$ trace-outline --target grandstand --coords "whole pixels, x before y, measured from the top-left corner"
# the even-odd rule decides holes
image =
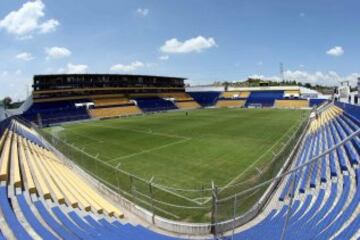
[[[359,184],[360,176],[359,161],[360,139],[354,133],[359,133],[360,125],[359,120],[354,118],[340,108],[330,105],[313,120],[305,137],[304,143],[292,168],[296,170],[285,178],[283,183],[275,195],[273,202],[259,222],[258,218],[253,226],[237,234],[235,239],[261,239],[264,233],[269,233],[272,239],[279,239],[284,236],[288,239],[354,239],[359,236],[360,222],[359,205],[360,189]],[[329,154],[320,154],[329,149],[335,149]],[[286,221],[286,233],[281,232]],[[310,159],[318,156],[322,156],[312,161]],[[286,201],[289,197],[293,201]],[[347,138],[352,140],[344,142]]]
[[[226,90],[186,91],[183,78],[129,75],[71,74],[67,75],[40,75],[34,77],[34,90],[31,101],[21,115],[5,119],[0,125],[0,239],[214,239],[286,239],[360,239],[360,168],[360,108],[354,105],[303,96],[299,87],[230,88]],[[183,113],[189,109],[199,109]]]
[[[181,108],[197,108],[198,105],[191,96],[185,93],[184,82],[184,78],[178,78],[154,76],[130,75],[108,74],[73,74],[63,75],[38,75],[34,77],[32,104],[22,115],[26,120],[45,126],[63,122],[84,120],[92,118],[104,118],[134,115],[145,112],[164,111]]]

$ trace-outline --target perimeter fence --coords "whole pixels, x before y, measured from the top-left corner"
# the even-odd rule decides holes
[[[308,113],[304,113],[299,120],[299,123],[289,130],[272,150],[265,154],[256,166],[250,168],[237,179],[224,186],[219,186],[215,183],[211,182],[190,188],[180,188],[168,186],[161,182],[158,182],[156,178],[146,179],[121,169],[121,166],[117,168],[101,160],[98,156],[90,155],[86,150],[76,146],[46,129],[33,126],[48,142],[65,156],[99,181],[137,205],[146,209],[154,216],[158,216],[177,221],[193,223],[210,223],[227,221],[233,218],[235,212],[237,217],[244,215],[247,211],[251,210],[255,205],[259,207],[259,200],[264,194],[268,187],[263,187],[255,191],[250,195],[235,201],[234,197],[238,193],[248,189],[274,177],[284,165],[284,163],[292,157],[291,153],[295,150],[308,123]],[[233,210],[235,205],[236,211]]]

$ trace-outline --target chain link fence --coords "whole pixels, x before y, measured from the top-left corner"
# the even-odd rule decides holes
[[[308,119],[308,114],[304,113],[298,124],[288,131],[277,145],[269,153],[262,156],[263,159],[255,167],[251,168],[239,178],[234,180],[225,186],[218,186],[214,183],[205,184],[191,189],[187,188],[183,189],[164,185],[156,182],[156,178],[146,179],[140,177],[123,170],[110,165],[98,158],[98,156],[91,155],[84,149],[78,147],[45,129],[34,126],[41,135],[58,150],[69,159],[74,162],[89,174],[107,186],[128,199],[135,204],[144,208],[151,212],[155,216],[160,216],[171,220],[195,223],[209,223],[225,222],[234,218],[242,216],[248,211],[253,209],[255,204],[259,210],[259,200],[264,194],[268,186],[260,188],[245,197],[237,194],[269,179],[276,175],[283,166],[290,154],[298,143],[303,132],[307,125]]]

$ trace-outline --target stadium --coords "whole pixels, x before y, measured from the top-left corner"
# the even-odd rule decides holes
[[[360,106],[342,101],[343,96],[324,98],[309,95],[307,89],[296,86],[224,87],[186,87],[186,78],[127,74],[52,74],[34,76],[31,95],[19,109],[7,112],[0,126],[0,221],[0,239],[358,239],[360,235],[360,168]]]

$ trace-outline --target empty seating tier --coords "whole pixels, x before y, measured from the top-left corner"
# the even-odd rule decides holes
[[[117,238],[115,233],[109,234],[100,222],[107,223],[111,226],[116,223],[123,225],[117,220],[123,217],[123,213],[112,203],[95,190],[81,175],[49,149],[36,143],[44,142],[40,139],[35,140],[37,134],[29,135],[30,139],[16,133],[15,128],[26,128],[30,131],[34,131],[30,128],[26,127],[13,119],[2,133],[0,141],[1,158],[0,163],[1,176],[0,183],[0,229],[1,237],[8,239],[56,239],[60,238],[69,239],[92,239],[96,238],[109,239]],[[101,226],[101,233],[97,233],[84,216],[91,218]]]
[[[244,100],[228,100],[220,99],[222,100],[218,100],[216,104],[216,107],[243,107],[245,105],[246,101]]]
[[[309,103],[308,100],[275,100],[275,107],[280,108],[307,108],[309,107]]]
[[[229,99],[238,98],[249,98],[247,97],[251,94],[250,93],[249,91],[226,91],[222,93],[221,98]]]
[[[93,99],[93,100],[95,107],[113,106],[125,105],[130,104],[129,100],[126,98],[103,98],[101,99]]]
[[[153,239],[179,239],[152,232],[143,227],[123,223],[118,219],[124,216],[116,205],[100,193],[84,174],[77,167],[61,156],[31,128],[15,120],[0,124],[0,239]],[[345,143],[343,141],[360,128],[360,121],[340,108],[330,104],[313,114],[307,131],[291,164],[290,169],[297,167],[301,168],[285,176],[280,182],[261,215],[243,226],[232,236],[225,235],[224,239],[278,239],[282,236],[287,239],[357,239],[360,235],[360,167],[360,139],[357,135]],[[308,162],[337,144],[341,144],[336,149],[312,162]],[[228,106],[225,99],[221,99],[216,106]],[[175,102],[177,103],[191,103],[191,101]],[[233,103],[239,100],[227,100]],[[282,231],[286,224],[286,232]]]
[[[62,122],[73,121],[88,119],[89,117],[86,107],[82,106],[78,106],[76,105],[87,102],[91,101],[86,99],[80,99],[82,100],[50,102],[38,103],[33,103],[31,107],[21,115],[28,121],[38,123],[36,124],[46,126],[48,125],[60,123]]]
[[[221,92],[214,91],[211,91],[207,92],[188,92],[189,95],[200,105],[204,107],[211,106],[215,105],[220,96]]]
[[[247,100],[246,105],[248,107],[273,107],[274,105],[275,100],[280,99],[282,99],[284,95],[284,91],[277,91],[273,90],[275,91],[252,91]]]
[[[143,112],[136,106],[134,104],[133,106],[113,107],[102,108],[98,108],[90,109],[89,111],[90,115],[94,118],[100,118],[115,117],[132,115],[139,114]]]
[[[177,109],[176,105],[172,101],[157,97],[151,97],[147,98],[137,98],[135,99],[137,102],[138,107],[144,112],[152,112],[165,111]]]
[[[176,106],[180,109],[195,109],[200,107],[200,106],[197,102],[193,101],[182,101],[180,102],[176,102]]]
[[[280,239],[286,223],[285,239],[358,239],[360,226],[360,171],[359,164],[360,142],[358,136],[340,146],[326,155],[310,163],[308,161],[344,140],[347,136],[360,128],[359,122],[343,113],[342,109],[331,105],[322,112],[316,114],[310,124],[309,130],[305,136],[300,150],[294,160],[292,168],[305,166],[285,177],[267,208],[264,215],[253,224],[245,230],[235,235],[234,239],[265,239]]]
[[[184,92],[174,92],[172,93],[163,93],[157,94],[158,97],[163,98],[172,98],[176,100],[177,101],[191,101],[194,99],[186,93]]]

